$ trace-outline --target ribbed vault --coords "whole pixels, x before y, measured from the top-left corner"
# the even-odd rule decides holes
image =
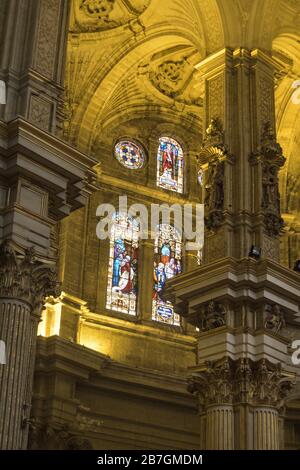
[[[164,122],[187,129],[196,134],[200,134],[202,125],[202,98],[201,77],[194,67],[201,59],[225,46],[232,47],[262,48],[274,56],[279,65],[276,81],[276,106],[279,140],[288,159],[282,178],[282,189],[285,211],[289,210],[286,197],[290,174],[300,174],[298,150],[299,134],[297,125],[300,108],[292,103],[291,98],[293,91],[292,85],[300,76],[300,46],[298,33],[300,22],[300,6],[297,0],[171,0],[97,0],[73,0],[71,14],[67,61],[64,137],[86,152],[93,152],[104,145],[112,145],[108,135],[117,135],[119,128],[125,129],[127,123],[138,122],[145,128],[148,121],[159,123]]]

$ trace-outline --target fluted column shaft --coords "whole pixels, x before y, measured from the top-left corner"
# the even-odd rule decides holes
[[[39,263],[35,258],[34,249],[25,250],[25,253],[17,253],[11,242],[5,241],[0,247],[0,338],[6,345],[6,364],[0,365],[0,449],[9,450],[26,449],[28,436],[35,354],[37,331],[41,308],[46,295],[57,294],[56,285],[56,272],[50,266]]]
[[[219,405],[208,408],[206,418],[206,450],[232,450],[234,447],[234,432],[233,419],[234,421],[233,407],[229,405]]]
[[[33,332],[31,316],[31,306],[28,304],[17,299],[7,299],[0,299],[0,325],[1,339],[5,342],[6,348],[6,364],[1,366],[0,373],[0,449],[18,449],[22,448],[23,433],[26,429],[26,414],[26,410],[29,405],[26,394],[28,383],[30,379],[29,369],[31,346],[36,340],[37,321],[34,322],[34,332]]]
[[[294,376],[283,370],[280,364],[275,365],[265,360],[254,361],[244,358],[235,361],[227,358],[218,361],[206,363],[206,369],[202,368],[190,378],[189,391],[198,394],[202,408],[202,419],[205,423],[205,449],[210,450],[244,450],[248,449],[259,450],[279,450],[279,412],[294,382]]]
[[[278,412],[276,409],[261,407],[254,410],[254,450],[279,450],[279,417]]]

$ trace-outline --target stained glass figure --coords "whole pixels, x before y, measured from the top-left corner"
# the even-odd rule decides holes
[[[116,144],[115,149],[115,156],[120,163],[124,166],[129,169],[138,169],[142,168],[145,162],[145,155],[142,147],[135,143],[131,141],[127,140],[122,140]]]
[[[106,308],[115,311],[132,315],[136,315],[137,299],[138,254],[139,250],[139,224],[133,218],[129,218],[126,214],[115,213],[111,230],[109,264]]]
[[[169,324],[176,325],[180,325],[180,316],[174,312],[173,305],[169,302],[164,302],[161,295],[166,283],[166,281],[181,273],[182,244],[180,235],[175,228],[167,224],[162,224],[158,226],[155,242],[154,271],[153,297],[152,306],[152,319],[158,321]]]
[[[176,141],[168,137],[163,137],[159,139],[159,145],[157,159],[157,185],[162,188],[180,193],[183,193],[183,175],[184,161],[182,148]]]

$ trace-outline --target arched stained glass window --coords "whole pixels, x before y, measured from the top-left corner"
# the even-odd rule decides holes
[[[183,193],[183,176],[184,160],[182,148],[176,141],[168,137],[161,137],[159,140],[159,145],[157,159],[157,185],[162,188],[180,193]]]
[[[137,299],[138,254],[139,250],[139,225],[134,219],[122,214],[115,213],[111,230],[109,264],[106,308],[115,311],[125,313],[131,315],[136,315]]]
[[[115,149],[115,156],[118,161],[124,166],[129,169],[138,169],[142,168],[145,162],[145,155],[143,150],[141,146],[140,146],[134,142],[127,140],[122,140],[116,144]]]
[[[174,312],[174,308],[170,302],[164,302],[161,296],[162,291],[166,283],[166,281],[181,273],[182,244],[181,237],[175,228],[167,224],[162,224],[158,226],[155,242],[154,271],[153,299],[152,304],[152,319],[158,321],[169,324],[176,325],[180,324],[180,316]]]

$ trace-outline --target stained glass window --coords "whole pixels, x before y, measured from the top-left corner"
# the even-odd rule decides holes
[[[153,297],[152,306],[152,319],[158,321],[169,324],[176,325],[180,325],[180,316],[174,312],[173,305],[169,302],[164,302],[161,296],[164,286],[165,288],[166,281],[181,273],[182,244],[180,235],[175,228],[167,224],[162,224],[158,226],[155,242],[154,271]]]
[[[145,162],[145,155],[142,147],[135,143],[131,141],[127,140],[122,140],[116,144],[115,149],[115,156],[120,163],[127,168],[132,169],[137,169],[142,168]]]
[[[159,145],[157,159],[157,184],[159,187],[181,193],[183,192],[183,173],[184,161],[182,148],[176,141],[168,137],[163,137],[159,139]]]
[[[136,315],[137,297],[138,256],[139,246],[138,240],[139,238],[139,225],[134,219],[122,214],[115,213],[111,230],[107,293],[106,307],[111,310],[124,313],[131,315]]]

